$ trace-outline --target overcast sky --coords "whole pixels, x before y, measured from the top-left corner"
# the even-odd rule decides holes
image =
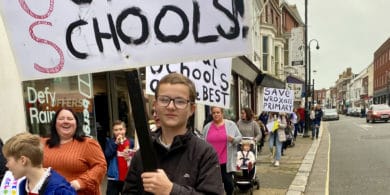
[[[314,74],[315,84],[315,88],[327,88],[334,86],[339,74],[341,74],[348,67],[352,67],[352,72],[357,74],[370,64],[373,60],[374,53],[390,36],[390,25],[389,18],[390,0],[308,0],[308,36],[308,41],[312,39],[317,39],[321,49],[316,50],[314,40],[311,44],[311,58],[312,70],[318,70]],[[302,20],[305,21],[305,0],[285,0],[290,4],[297,4]]]

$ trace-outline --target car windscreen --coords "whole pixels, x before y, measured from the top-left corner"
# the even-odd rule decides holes
[[[333,114],[338,112],[334,109],[327,109],[323,111],[325,112],[323,113],[329,114]]]
[[[378,106],[374,106],[373,109],[374,110],[378,110],[376,111],[383,110],[390,110],[390,107],[386,105],[382,105]]]

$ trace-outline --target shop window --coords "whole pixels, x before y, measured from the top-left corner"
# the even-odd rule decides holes
[[[263,55],[262,53],[263,57],[262,61],[263,63],[263,71],[268,71],[268,54],[269,56],[268,47],[268,38],[267,36],[263,36],[262,41],[262,49]]]
[[[28,131],[35,134],[39,134],[41,136],[49,136],[51,123],[55,113],[59,108],[64,107],[70,108],[74,110],[78,116],[80,124],[86,135],[96,136],[94,121],[93,104],[93,97],[92,92],[93,88],[91,74],[86,75],[39,80],[25,81],[22,83]]]
[[[230,105],[229,109],[224,109],[224,118],[235,121],[237,120],[236,115],[237,111],[236,110],[236,106],[235,104],[238,100],[236,94],[237,89],[237,85],[234,82],[234,78],[232,75],[231,79],[230,94]]]
[[[247,107],[251,108],[252,90],[251,83],[249,81],[242,79],[239,80],[240,88],[240,109],[243,108]]]

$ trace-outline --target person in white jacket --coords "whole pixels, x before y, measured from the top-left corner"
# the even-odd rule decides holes
[[[241,151],[238,151],[237,154],[237,160],[236,165],[237,163],[237,168],[242,169],[252,169],[256,159],[254,153],[250,150],[251,148],[250,142],[246,140],[241,143]]]

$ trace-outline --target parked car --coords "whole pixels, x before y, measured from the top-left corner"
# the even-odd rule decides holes
[[[361,115],[361,108],[359,107],[349,107],[347,111],[347,114],[345,115],[350,116],[360,117]]]
[[[327,120],[339,120],[339,115],[336,109],[324,109],[323,112],[322,120],[326,121]]]
[[[373,123],[377,121],[382,121],[386,122],[389,120],[390,116],[390,108],[388,105],[384,104],[379,104],[375,105],[371,105],[368,110],[366,116],[366,121],[367,123],[371,121]]]

